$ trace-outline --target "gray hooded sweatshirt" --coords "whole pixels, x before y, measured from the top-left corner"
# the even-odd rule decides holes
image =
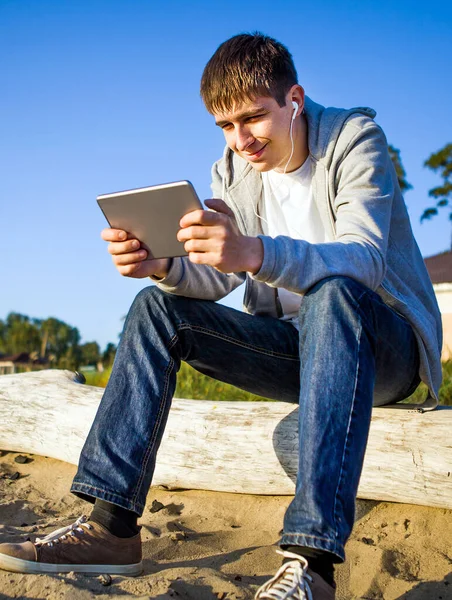
[[[264,249],[264,259],[260,270],[254,275],[247,273],[224,274],[209,266],[192,264],[187,257],[173,259],[168,275],[158,282],[159,287],[168,293],[217,301],[246,280],[244,309],[251,314],[267,315],[279,318],[282,314],[277,291],[278,287],[303,294],[319,281],[329,276],[348,276],[360,282],[380,295],[384,302],[409,321],[415,333],[420,353],[420,377],[428,386],[431,395],[423,405],[424,409],[435,408],[442,376],[440,357],[442,341],[441,318],[431,282],[414,236],[383,131],[373,120],[376,114],[372,109],[360,107],[351,109],[326,108],[306,98],[305,107],[312,172],[313,195],[330,242],[317,244],[284,236],[273,238],[263,235],[260,221],[255,214],[263,197],[262,176],[247,162],[226,147],[223,157],[212,166],[212,190],[214,199],[222,197],[234,213],[240,230],[244,235],[261,237]]]

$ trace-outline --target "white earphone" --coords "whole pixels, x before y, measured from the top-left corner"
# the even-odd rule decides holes
[[[299,107],[298,103],[294,101],[292,101],[292,105],[294,109],[294,111],[292,117],[292,121],[296,118]]]

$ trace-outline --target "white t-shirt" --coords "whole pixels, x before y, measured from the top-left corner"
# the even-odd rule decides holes
[[[262,204],[259,208],[264,233],[272,237],[283,235],[289,236],[295,239],[302,239],[312,243],[322,243],[329,241],[322,223],[321,218],[314,200],[312,190],[312,162],[309,156],[300,168],[287,174],[277,172],[273,170],[262,173],[263,187],[264,191]],[[296,325],[302,295],[287,290],[283,288],[277,288],[284,315],[282,320],[291,320]]]

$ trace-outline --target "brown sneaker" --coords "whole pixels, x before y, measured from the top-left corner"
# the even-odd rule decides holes
[[[255,600],[335,600],[335,589],[331,586],[320,576],[309,569],[307,560],[303,557],[287,551],[278,551],[277,552],[287,558],[293,559],[283,564],[273,578],[272,578],[259,588],[255,596]]]
[[[143,569],[141,560],[142,554],[140,533],[130,538],[120,538],[115,536],[103,527],[95,522],[88,522],[87,516],[82,516],[75,523],[57,530],[42,538],[37,538],[35,542],[27,541],[23,543],[0,543],[0,568],[10,571],[25,573],[63,573],[67,572],[100,573],[107,573],[133,576],[141,573]]]

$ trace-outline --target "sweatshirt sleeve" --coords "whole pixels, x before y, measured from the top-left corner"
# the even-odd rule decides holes
[[[245,281],[245,273],[233,273],[229,274],[221,273],[212,267],[205,265],[192,264],[187,257],[174,258],[170,269],[166,277],[155,282],[159,288],[166,292],[187,297],[216,301],[221,299],[227,295]]]
[[[362,283],[374,291],[378,288],[385,274],[386,266],[386,256],[394,191],[393,167],[389,155],[385,136],[381,129],[369,118],[365,126],[357,127],[352,122],[347,125],[356,129],[336,169],[335,190],[330,190],[335,217],[335,241],[317,244],[284,236],[275,237],[260,236],[264,247],[264,260],[261,268],[253,278],[274,287],[281,287],[297,293],[304,293],[319,281],[330,276],[348,276]]]

